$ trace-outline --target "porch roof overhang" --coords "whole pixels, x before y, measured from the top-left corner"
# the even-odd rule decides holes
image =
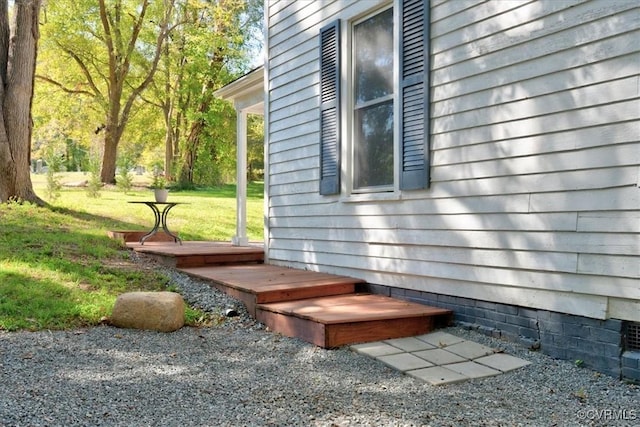
[[[214,92],[214,95],[225,100],[232,101],[237,111],[242,111],[251,114],[264,114],[264,67],[261,66],[231,82]]]

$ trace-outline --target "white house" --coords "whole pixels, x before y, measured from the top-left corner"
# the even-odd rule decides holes
[[[274,0],[265,2],[267,57],[264,73],[265,154],[266,224],[265,245],[269,263],[366,279],[370,291],[453,309],[456,320],[492,335],[518,340],[559,358],[584,361],[586,367],[640,381],[640,4],[635,0],[544,0],[538,1],[416,0],[298,1]]]

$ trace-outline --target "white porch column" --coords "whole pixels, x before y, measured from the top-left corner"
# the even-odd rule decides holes
[[[237,214],[236,223],[236,234],[232,239],[232,244],[236,246],[248,246],[248,239],[246,231],[247,223],[247,112],[243,110],[237,110],[237,176],[236,180],[237,184],[236,193]]]

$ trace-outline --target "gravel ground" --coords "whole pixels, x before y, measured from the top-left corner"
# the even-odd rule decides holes
[[[580,426],[640,426],[640,388],[512,344],[457,327],[448,328],[447,332],[488,345],[532,362],[530,366],[499,376],[451,385],[434,387],[389,368],[381,363],[346,349],[326,350],[267,331],[262,325],[253,321],[236,301],[200,282],[167,270],[187,301],[208,311],[220,313],[234,306],[240,315],[227,318],[221,325],[209,328],[186,327],[169,334],[116,328],[105,326],[73,331],[0,333],[0,425],[5,426]]]

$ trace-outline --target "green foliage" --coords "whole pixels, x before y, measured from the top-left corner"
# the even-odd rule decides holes
[[[3,237],[0,241],[0,330],[34,329],[56,329],[96,324],[100,322],[101,317],[109,315],[117,294],[127,290],[159,290],[167,279],[149,272],[142,272],[126,259],[125,255],[115,242],[107,238],[97,219],[89,217],[82,218],[70,212],[53,211],[28,204],[0,204],[0,217],[3,223]]]
[[[164,175],[162,171],[161,171],[157,169],[153,171],[151,184],[148,188],[155,189],[163,189],[167,188],[167,182]]]
[[[118,172],[116,183],[117,187],[122,191],[126,193],[130,191],[132,187],[133,179],[132,172],[131,174],[130,169],[119,167]]]
[[[252,181],[263,180],[264,178],[264,116],[251,115],[248,117],[247,142],[247,153],[248,179]]]
[[[207,0],[176,1],[176,9],[172,17],[173,31],[152,82],[140,97],[136,97],[118,148],[119,157],[124,152],[138,164],[151,168],[151,164],[160,162],[170,177],[176,176],[183,159],[176,159],[172,164],[164,165],[166,133],[170,132],[175,137],[175,152],[193,157],[193,179],[183,187],[218,184],[232,181],[235,176],[235,114],[229,105],[213,100],[213,91],[254,67],[261,46],[262,0],[212,2]],[[37,151],[40,144],[56,139],[67,141],[67,170],[92,170],[87,155],[89,148],[105,137],[104,125],[113,100],[109,99],[108,51],[103,41],[98,2],[94,0],[58,0],[44,4],[43,9],[34,102],[34,159],[39,158]],[[150,2],[143,27],[130,60],[131,65],[121,99],[125,100],[148,73],[158,31],[166,2]],[[121,20],[117,35],[124,43],[131,38],[134,18],[139,14],[140,2],[136,0],[121,0]],[[205,124],[194,141],[192,152],[187,141],[195,122]],[[250,160],[252,171],[261,171],[260,160],[257,156]],[[116,181],[123,184],[126,192],[126,176],[118,176]],[[105,2],[114,20],[113,2]],[[165,109],[172,113],[164,120]],[[79,66],[81,60],[87,68]],[[259,172],[251,176],[260,178]]]
[[[46,195],[49,200],[53,200],[57,199],[60,195],[60,191],[62,186],[53,169],[48,168],[46,173],[47,183],[47,188]]]
[[[196,327],[214,327],[223,323],[224,321],[224,315],[221,313],[206,313],[200,310],[190,307],[186,307],[185,312],[185,324]]]
[[[63,329],[100,324],[102,318],[110,315],[116,296],[124,292],[172,289],[168,278],[150,269],[144,269],[129,261],[128,253],[117,242],[106,237],[107,230],[142,230],[150,228],[153,216],[146,206],[126,203],[132,200],[143,200],[148,197],[148,191],[133,191],[130,195],[104,188],[105,198],[91,199],[84,191],[73,188],[63,188],[59,198],[54,201],[52,210],[25,204],[12,203],[0,205],[0,220],[4,226],[0,242],[0,330],[14,330]],[[175,194],[176,200],[184,203],[172,211],[169,223],[184,239],[203,240],[228,240],[235,231],[235,186],[228,185],[217,188]],[[251,239],[262,240],[262,183],[252,183],[248,190],[248,232]],[[221,313],[208,314],[188,307],[185,314],[187,324],[202,327],[214,326],[225,320]],[[46,183],[43,175],[33,175],[35,192],[45,192]],[[66,172],[60,174],[66,179],[78,181],[82,174]]]
[[[91,160],[89,164],[89,178],[87,184],[87,195],[91,198],[98,198],[101,196],[102,182],[100,176],[100,159],[94,156]]]
[[[61,188],[62,187],[60,181],[55,173],[62,171],[63,167],[63,160],[61,156],[57,154],[53,146],[54,145],[48,145],[44,151],[44,159],[47,163],[46,178],[47,182],[46,195],[49,200],[54,200],[59,197]]]
[[[117,188],[126,193],[126,192],[130,191],[133,185],[133,176],[131,170],[135,167],[135,163],[132,156],[124,152],[118,159],[117,165],[118,169],[117,168],[118,173],[116,182]]]

